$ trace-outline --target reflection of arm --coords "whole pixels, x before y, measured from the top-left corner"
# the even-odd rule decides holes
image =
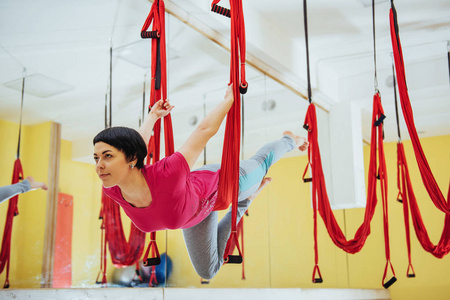
[[[24,181],[14,184],[6,186],[0,187],[0,203],[13,197],[18,194],[27,192],[31,190],[31,188],[30,184],[26,178]]]

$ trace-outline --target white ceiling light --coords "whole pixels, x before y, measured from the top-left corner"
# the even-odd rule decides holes
[[[151,39],[142,39],[123,46],[121,46],[113,49],[113,55],[125,60],[130,63],[145,69],[149,69],[151,66]],[[179,57],[172,49],[168,48],[167,60],[170,61]]]
[[[39,97],[44,98],[49,97],[66,92],[74,88],[74,86],[68,84],[63,82],[46,76],[38,73],[36,73],[25,77],[25,93],[33,95]],[[22,91],[22,78],[20,78],[3,84],[10,88],[14,89],[18,91]]]

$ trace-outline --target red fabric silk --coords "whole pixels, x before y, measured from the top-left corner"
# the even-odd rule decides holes
[[[421,145],[417,132],[414,121],[413,113],[407,88],[404,64],[401,45],[400,38],[395,29],[398,25],[394,17],[396,14],[395,9],[392,5],[390,12],[390,24],[391,38],[394,57],[398,88],[399,92],[401,105],[405,122],[407,126],[418,165],[423,183],[432,201],[437,208],[446,214],[450,214],[449,199],[449,195],[446,200],[433,175]]]
[[[165,31],[165,8],[163,0],[155,0],[152,5],[150,12],[141,30],[142,33],[147,30],[152,23],[152,31],[157,31],[159,35],[159,38],[152,38],[151,69],[151,79],[150,102],[150,109],[159,99],[167,100],[167,73],[166,54]],[[169,113],[164,119],[165,156],[169,156],[174,153],[173,129],[172,126],[171,116]],[[158,161],[160,158],[160,146],[161,122],[159,119],[154,127],[155,150],[154,157],[154,161]],[[159,88],[156,88],[155,83],[157,75],[160,75],[161,79],[161,83]],[[157,73],[158,58],[159,58],[160,68],[160,74]]]
[[[368,176],[368,182],[367,199],[364,220],[356,232],[353,239],[347,240],[335,218],[334,214],[329,203],[322,166],[319,146],[318,141],[318,132],[315,105],[310,103],[306,116],[304,124],[308,127],[308,139],[309,143],[308,154],[308,165],[311,169],[312,181],[312,196],[314,227],[314,237],[315,265],[313,273],[313,281],[316,273],[321,274],[318,265],[317,221],[317,210],[324,222],[326,228],[334,244],[348,253],[356,253],[360,251],[364,245],[367,238],[370,233],[370,223],[373,217],[377,203],[376,183],[378,174],[380,179],[383,209],[384,228],[385,240],[385,254],[387,262],[383,282],[386,276],[387,267],[390,262],[390,254],[388,224],[387,195],[387,177],[383,143],[383,130],[382,126],[375,126],[374,123],[384,114],[379,94],[375,93],[373,100],[373,107],[370,158]],[[392,273],[393,269],[391,265]]]
[[[128,242],[124,233],[120,213],[120,206],[112,200],[102,191],[102,207],[100,215],[102,221],[101,230],[102,228],[101,257],[100,273],[102,274],[102,285],[107,283],[106,275],[107,261],[107,255],[106,250],[108,247],[113,264],[118,268],[129,266],[136,263],[142,255],[144,248],[145,238],[145,234],[135,227],[134,224],[131,224]]]
[[[237,207],[239,187],[239,159],[240,147],[241,119],[240,95],[239,86],[242,85],[247,86],[245,79],[245,31],[243,15],[242,0],[230,0],[231,26],[231,42],[230,79],[230,83],[233,84],[233,96],[235,100],[233,105],[227,115],[223,152],[218,192],[218,198],[214,210],[220,210],[227,209],[232,202],[232,223],[231,234],[225,252],[224,257],[225,262],[231,250],[231,240],[236,246],[241,257],[242,255],[239,245],[237,229]],[[214,0],[212,5],[216,4],[221,0]]]
[[[11,240],[12,234],[13,218],[18,215],[18,199],[19,195],[17,195],[8,200],[8,207],[4,229],[3,235],[2,244],[0,255],[0,274],[2,274],[6,265],[6,276],[4,285],[4,289],[9,287],[9,275],[11,248]],[[14,168],[12,178],[12,184],[18,183],[20,179],[23,179],[23,171],[20,159],[18,157],[14,163]]]
[[[103,221],[104,219],[106,241],[111,255],[111,259],[115,267],[119,268],[132,265],[142,256],[145,239],[145,233],[136,228],[132,223],[131,225],[129,237],[129,241],[126,240],[120,215],[120,206],[103,193],[102,194],[102,199],[104,211]]]
[[[398,180],[399,194],[403,203],[404,209],[404,217],[406,233],[409,264],[411,267],[411,252],[410,241],[409,218],[408,207],[410,212],[413,225],[418,239],[424,250],[430,253],[437,258],[442,258],[450,252],[450,214],[445,215],[444,227],[439,241],[437,245],[434,245],[431,241],[428,234],[421,215],[410,178],[409,171],[407,164],[403,144],[399,142],[397,146],[398,160]],[[450,188],[447,196],[450,197]]]
[[[142,33],[147,30],[152,23],[152,31],[157,31],[159,38],[152,38],[151,69],[151,80],[150,105],[149,110],[158,101],[162,99],[165,101],[167,100],[167,74],[166,51],[165,26],[165,6],[163,0],[155,0],[152,5],[150,12],[141,30]],[[148,143],[148,150],[147,163],[153,163],[160,160],[160,152],[161,120],[158,120],[153,129],[153,134]],[[170,112],[164,119],[164,130],[165,152],[165,156],[171,156],[174,152],[173,130]],[[152,257],[160,257],[156,241],[156,232],[152,232],[149,244],[143,259],[147,260],[151,248],[152,250]],[[151,277],[149,283],[150,287],[158,284],[155,273],[155,266],[152,266]],[[156,86],[156,80],[157,76],[161,78],[160,86]],[[152,158],[150,154],[153,150]],[[160,67],[158,69],[158,62]]]

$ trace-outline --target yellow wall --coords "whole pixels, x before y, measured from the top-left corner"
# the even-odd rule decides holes
[[[385,264],[384,251],[384,241],[380,199],[372,224],[372,232],[361,252],[354,255],[348,255],[334,245],[325,230],[323,223],[319,218],[319,262],[324,281],[320,286],[310,282],[314,263],[313,224],[309,184],[304,184],[301,179],[302,172],[306,164],[306,157],[284,158],[271,168],[269,174],[274,180],[254,201],[245,220],[245,264],[246,280],[241,280],[241,265],[225,265],[209,285],[202,285],[189,260],[180,230],[161,232],[157,235],[160,252],[165,252],[167,235],[167,250],[173,262],[173,271],[168,284],[175,287],[262,287],[285,288],[297,287],[342,288],[381,288],[381,280]],[[100,223],[99,219],[101,184],[95,174],[93,165],[71,161],[71,142],[61,141],[60,192],[74,195],[74,215],[72,248],[73,287],[92,286],[99,270],[100,256]],[[412,230],[412,247],[413,263],[417,276],[414,280],[406,278],[407,258],[402,209],[402,205],[396,202],[396,143],[385,144],[389,184],[389,214],[391,245],[391,256],[398,280],[390,289],[393,300],[431,298],[445,300],[450,293],[448,278],[449,258],[438,259],[423,251]],[[15,287],[39,287],[46,194],[41,190],[20,196],[19,208],[21,214],[14,224],[11,280]],[[50,125],[47,123],[29,127],[25,126],[22,159],[26,175],[32,174],[42,181],[47,179],[48,150]],[[413,184],[425,224],[433,242],[437,244],[442,230],[444,216],[432,204],[422,184],[410,143],[404,142]],[[435,177],[446,197],[448,188],[450,164],[450,136],[422,139],[422,144]],[[17,139],[17,124],[0,121],[0,137],[4,143],[0,153],[0,161],[3,172],[0,173],[0,184],[5,185],[10,183]],[[336,218],[351,239],[363,219],[364,209],[334,210]],[[3,226],[7,205],[0,206],[0,226]],[[367,171],[369,150],[367,146],[364,150]],[[130,221],[123,217],[127,237]],[[108,272],[110,282],[113,269],[109,258]]]
[[[47,195],[45,191],[37,190],[20,196],[18,205],[19,215],[14,218],[13,225],[11,248],[10,283],[13,288],[29,287],[40,287],[43,253],[43,246],[45,222]],[[31,126],[23,126],[22,130],[21,153],[21,160],[25,177],[32,175],[36,180],[47,181],[51,122]],[[13,163],[16,157],[18,130],[19,125],[0,120],[0,127],[2,146],[0,150],[1,167],[0,184],[5,185],[10,184],[13,171]],[[4,227],[8,205],[7,201],[0,205],[0,226],[2,233]],[[0,277],[0,283],[4,281],[6,270]]]
[[[71,161],[72,153],[71,142],[62,140],[59,184],[60,192],[73,195],[72,257],[72,286],[77,287],[92,287],[95,283],[96,278],[98,274],[100,266],[101,221],[98,219],[101,205],[101,183],[96,174],[93,166],[85,163]],[[112,271],[111,266],[108,271]]]

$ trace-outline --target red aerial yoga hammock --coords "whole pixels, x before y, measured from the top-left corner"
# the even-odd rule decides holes
[[[127,242],[123,232],[120,216],[120,210],[118,204],[113,201],[103,193],[101,214],[102,222],[102,249],[101,272],[103,273],[102,284],[106,284],[106,244],[108,244],[114,265],[126,266],[136,264],[136,275],[140,278],[138,262],[143,253],[145,240],[145,234],[131,224],[129,241]],[[165,2],[156,0],[153,4],[149,14],[141,31],[141,38],[152,38],[151,79],[150,107],[161,99],[167,99],[166,61],[164,3]],[[153,286],[157,284],[154,265],[160,264],[160,257],[156,242],[156,232],[150,233],[150,242],[144,255],[142,263],[146,266],[152,266],[152,270],[149,285]],[[148,149],[147,164],[160,160],[160,147],[161,119],[154,125],[154,136],[152,136],[148,144]],[[164,125],[166,152],[166,156],[172,155],[174,151],[173,134],[170,114],[164,118]],[[153,31],[149,32],[146,31],[152,22],[153,20]],[[149,259],[150,249],[152,257]]]
[[[431,199],[436,207],[443,212],[450,215],[449,197],[445,198],[438,185],[433,175],[430,167],[423,151],[417,132],[414,121],[412,108],[409,98],[406,81],[404,64],[397,20],[397,13],[392,0],[391,0],[390,19],[390,26],[392,45],[395,63],[396,73],[401,105],[405,122],[407,126],[418,165],[424,185]]]
[[[4,286],[3,288],[10,288],[9,277],[11,246],[12,230],[13,222],[13,218],[19,214],[18,209],[18,202],[19,194],[9,199],[8,207],[4,229],[1,248],[0,257],[0,274],[2,274],[6,265],[6,276]],[[24,178],[23,173],[22,165],[20,159],[20,144],[21,138],[22,116],[24,95],[25,77],[23,77],[22,82],[21,113],[20,118],[19,132],[17,154],[14,166],[11,184],[15,184]]]
[[[437,208],[446,213],[445,217],[444,226],[440,239],[437,245],[432,244],[422,218],[413,189],[410,177],[404,149],[401,139],[399,121],[396,91],[395,90],[395,74],[393,74],[394,82],[394,93],[397,122],[398,137],[399,141],[397,145],[397,162],[398,174],[397,181],[399,193],[398,194],[398,201],[403,203],[404,220],[409,264],[407,270],[407,277],[415,277],[415,273],[411,260],[409,213],[410,212],[413,225],[418,239],[424,250],[430,253],[437,258],[442,258],[450,252],[450,215],[447,211],[448,205],[436,184],[423,152],[415,127],[407,89],[397,21],[397,14],[393,2],[391,1],[390,21],[391,23],[391,34],[395,63],[397,74],[397,80],[400,93],[400,98],[406,123],[409,131],[423,181],[432,200]],[[450,188],[446,199],[450,199]],[[450,68],[450,53],[449,55],[449,70]]]
[[[152,38],[151,69],[151,82],[150,103],[149,110],[159,99],[167,100],[167,75],[166,52],[165,25],[165,6],[163,0],[155,0],[152,5],[150,12],[141,30],[141,38]],[[144,265],[148,266],[151,265],[152,269],[150,281],[150,285],[157,284],[155,269],[155,265],[160,264],[160,256],[156,242],[156,232],[150,233],[150,242],[144,255]],[[153,163],[160,160],[160,147],[161,125],[160,118],[155,124],[153,130],[153,135],[148,144],[148,149],[147,164]],[[170,112],[164,119],[165,156],[171,156],[174,152],[173,130]],[[152,31],[147,30],[152,23]],[[148,258],[151,250],[151,251],[152,258]]]
[[[219,179],[218,198],[214,210],[220,210],[227,209],[232,203],[232,210],[231,233],[224,254],[224,263],[242,263],[242,252],[239,245],[237,225],[237,207],[239,187],[239,163],[241,124],[241,118],[240,93],[245,94],[247,90],[248,85],[245,79],[245,28],[242,3],[242,0],[230,0],[230,10],[217,5],[221,0],[213,0],[211,10],[218,13],[231,18],[231,46],[230,50],[231,54],[230,67],[230,84],[233,84],[233,96],[235,100],[233,105],[227,115],[221,170]],[[239,256],[232,255],[233,243],[238,250]]]
[[[304,18],[307,64],[308,90],[308,97],[310,104],[307,111],[305,119],[304,126],[308,131],[308,139],[309,143],[308,154],[308,164],[303,175],[304,182],[312,182],[312,197],[314,228],[314,239],[315,265],[313,270],[312,279],[313,283],[319,283],[323,282],[318,262],[317,219],[317,210],[324,222],[326,228],[334,244],[346,252],[354,254],[360,251],[364,245],[367,238],[370,233],[370,223],[374,214],[377,202],[376,181],[380,180],[383,209],[386,263],[382,281],[383,287],[388,288],[396,281],[395,274],[390,258],[389,236],[388,227],[387,186],[387,177],[383,143],[383,121],[385,117],[381,103],[381,99],[377,89],[373,98],[373,110],[372,117],[370,159],[368,174],[368,182],[367,199],[364,220],[356,232],[353,239],[347,240],[335,218],[334,214],[329,203],[322,166],[319,146],[318,141],[318,130],[315,105],[312,102],[309,69],[309,60],[306,0],[304,0]],[[391,279],[385,282],[389,266],[394,276]],[[312,178],[305,178],[309,166]]]
[[[239,252],[239,257],[228,255],[231,246],[228,242],[224,258],[225,262],[242,262],[242,254],[238,244],[236,222],[238,186],[238,181],[240,137],[240,101],[235,101],[228,114],[225,135],[224,151],[219,182],[218,199],[214,210],[226,209],[232,201],[233,205],[232,212],[232,232],[230,238],[234,240]],[[141,38],[152,38],[152,87],[150,99],[150,106],[154,105],[159,99],[167,99],[166,76],[166,57],[164,21],[164,1],[156,0],[153,4],[150,12],[141,31]],[[247,86],[245,79],[245,34],[242,9],[242,4],[240,0],[233,0],[230,2],[231,12],[225,9],[221,11],[227,11],[231,16],[231,54],[231,64],[230,83],[234,83],[233,94],[235,99],[239,99],[239,90],[245,94]],[[164,125],[166,156],[170,155],[174,152],[173,135],[170,114],[164,118]],[[154,161],[159,161],[160,120],[154,126],[155,153],[153,157]],[[155,247],[157,253],[156,243],[152,240],[146,252],[147,255],[151,246]],[[239,52],[241,59],[240,69],[241,75],[239,82]],[[153,21],[152,32],[147,30]],[[212,4],[214,10],[219,0]]]

